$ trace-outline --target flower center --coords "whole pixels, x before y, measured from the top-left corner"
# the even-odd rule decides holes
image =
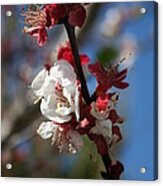
[[[57,107],[56,111],[59,113],[63,112],[64,110],[64,108],[69,108],[70,106],[70,105],[66,97],[63,96],[63,90],[62,86],[58,83],[56,83],[55,90],[55,94],[58,96],[56,100],[57,100]]]
[[[59,100],[57,104],[57,109],[61,109],[60,110],[64,107],[68,107],[67,108],[70,106],[67,99],[65,97],[64,100],[60,99]]]

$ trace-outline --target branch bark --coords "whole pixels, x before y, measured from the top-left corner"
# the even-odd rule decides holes
[[[81,86],[82,94],[87,105],[88,105],[92,102],[91,101],[89,93],[86,82],[82,68],[81,61],[80,63],[80,58],[78,49],[77,44],[75,33],[75,31],[74,27],[69,24],[67,20],[65,20],[64,23],[65,27],[67,31],[68,36],[70,41],[71,46],[73,55],[74,55],[75,64],[77,75],[81,83]]]

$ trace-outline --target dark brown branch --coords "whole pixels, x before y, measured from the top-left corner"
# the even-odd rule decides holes
[[[110,164],[111,166],[111,159],[109,155],[110,154],[105,154],[107,155],[103,155],[102,158],[104,165],[106,169],[107,170],[109,166]]]
[[[80,60],[80,58],[77,45],[75,34],[75,30],[74,27],[73,27],[69,24],[67,20],[64,21],[64,22],[70,42],[72,50],[72,52],[74,56],[76,71],[79,79],[81,83],[81,86],[82,94],[87,105],[89,105],[91,102],[89,92],[87,87],[85,78],[83,73],[82,66]]]
[[[96,90],[93,95],[91,97],[91,102],[96,101],[97,95],[96,94]]]

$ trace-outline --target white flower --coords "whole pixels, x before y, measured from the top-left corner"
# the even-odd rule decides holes
[[[60,61],[55,62],[53,66],[51,67],[49,71],[48,71],[44,69],[39,73],[33,81],[31,85],[32,88],[36,96],[41,97],[42,97],[42,99],[40,107],[42,114],[49,119],[55,122],[60,123],[64,123],[70,121],[72,116],[70,115],[74,112],[76,115],[77,120],[79,120],[79,98],[80,94],[79,89],[79,85],[77,84],[77,80],[76,75],[73,68],[67,61],[63,60],[58,60]]]
[[[67,152],[73,154],[74,154],[79,151],[82,147],[83,145],[83,141],[81,136],[77,131],[72,129],[68,129],[68,130],[61,127],[61,126],[54,123],[50,121],[46,122],[42,122],[38,129],[37,128],[37,132],[43,139],[47,139],[51,138],[52,142],[52,144],[55,144],[59,150],[59,152]]]
[[[112,137],[112,124],[111,120],[107,119],[108,120],[100,120],[102,121],[98,120],[97,119],[96,124],[92,129],[91,127],[90,133],[96,134],[99,135],[103,135],[104,139],[105,138],[111,139]]]

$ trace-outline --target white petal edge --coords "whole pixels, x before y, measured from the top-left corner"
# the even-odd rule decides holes
[[[44,69],[40,71],[37,75],[32,82],[31,87],[33,91],[36,96],[43,96],[44,89],[43,85],[44,86],[45,79],[48,75],[48,71],[45,69]]]
[[[58,126],[53,123],[49,121],[47,122],[42,122],[37,130],[37,133],[44,139],[48,139],[52,137],[54,133],[54,131],[58,128],[56,127]]]

